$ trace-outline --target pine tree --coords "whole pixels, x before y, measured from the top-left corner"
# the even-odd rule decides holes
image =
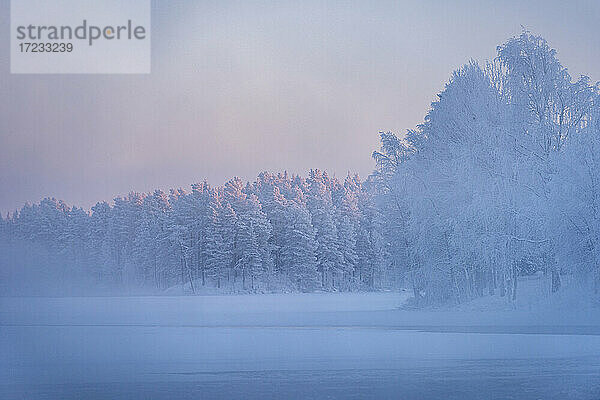
[[[285,267],[285,273],[298,290],[305,292],[311,291],[317,288],[318,284],[317,266],[315,254],[316,248],[313,229],[311,225],[309,212],[304,206],[295,202],[291,201],[286,208],[287,229],[284,234],[283,243],[280,256]]]
[[[315,230],[316,250],[317,268],[321,275],[321,284],[323,288],[332,287],[336,287],[335,277],[343,271],[342,264],[342,256],[338,247],[336,227],[334,221],[334,209],[331,198],[331,193],[325,183],[329,179],[318,170],[311,170],[309,178],[309,189],[307,197],[307,207],[310,213],[312,224]]]

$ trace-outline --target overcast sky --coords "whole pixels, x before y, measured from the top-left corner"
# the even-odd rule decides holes
[[[422,1],[364,2],[302,1],[255,2],[154,1],[152,19],[152,73],[148,75],[10,75],[9,70],[9,0],[0,0],[0,136],[0,211],[5,212],[50,195],[87,208],[100,200],[108,200],[131,191],[148,191],[156,188],[185,187],[204,179],[217,185],[236,175],[248,181],[263,170],[305,173],[311,168],[322,168],[342,178],[349,170],[366,177],[374,166],[369,154],[378,147],[378,131],[403,132],[421,122],[435,94],[442,90],[452,71],[472,58],[481,62],[494,57],[496,46],[520,32],[522,25],[547,38],[573,76],[588,74],[593,81],[600,80],[600,1]]]

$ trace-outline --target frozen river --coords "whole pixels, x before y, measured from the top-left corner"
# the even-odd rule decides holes
[[[415,399],[600,399],[600,321],[597,310],[555,314],[535,312],[479,312],[403,311],[396,308],[405,300],[402,295],[391,293],[373,294],[333,294],[185,297],[9,298],[0,299],[0,399],[238,399],[299,398],[305,399],[388,398]]]

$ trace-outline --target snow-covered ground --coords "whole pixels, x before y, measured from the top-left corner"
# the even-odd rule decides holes
[[[269,295],[170,297],[6,298],[0,299],[0,399],[115,399],[305,398],[502,399],[600,399],[600,313],[594,309],[558,313],[540,309],[479,311],[447,310],[412,311],[400,309],[408,294],[391,292],[355,294],[330,293]]]

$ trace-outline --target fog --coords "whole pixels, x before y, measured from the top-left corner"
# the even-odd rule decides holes
[[[398,399],[600,399],[600,195],[600,83],[597,1],[415,2],[152,2],[152,74],[142,75],[9,75],[7,57],[0,57],[0,334],[0,399]],[[8,2],[0,3],[0,28],[8,28]]]

